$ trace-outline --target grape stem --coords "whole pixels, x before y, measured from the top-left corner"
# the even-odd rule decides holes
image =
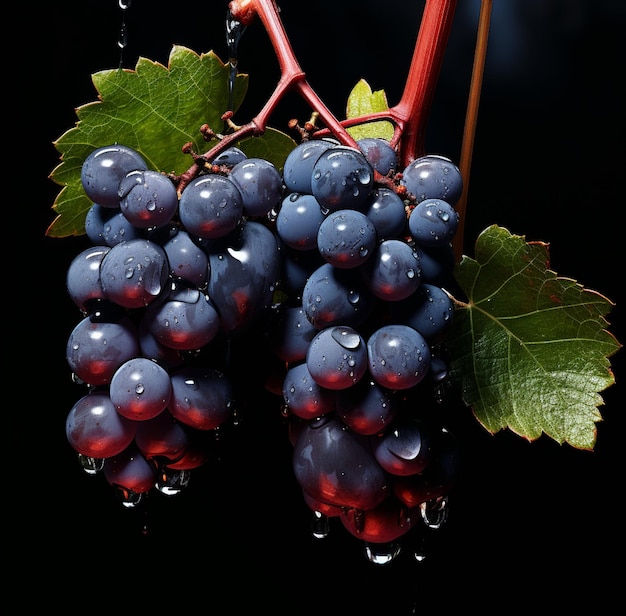
[[[314,133],[315,138],[331,135],[344,145],[357,147],[356,142],[346,129],[352,126],[382,120],[392,121],[395,130],[390,145],[397,147],[400,165],[404,168],[414,159],[425,153],[424,142],[426,124],[450,32],[457,0],[426,0],[409,70],[402,96],[396,105],[384,111],[339,121],[328,108],[307,81],[306,75],[299,65],[280,17],[278,8],[274,0],[232,0],[229,4],[230,15],[246,27],[257,18],[262,22],[272,44],[280,69],[280,79],[272,94],[260,111],[251,121],[238,127],[234,132],[222,136],[216,144],[178,178],[178,193],[203,169],[202,159],[211,160],[235,142],[249,136],[259,136],[265,132],[270,117],[287,92],[295,91],[308,103],[325,127]]]

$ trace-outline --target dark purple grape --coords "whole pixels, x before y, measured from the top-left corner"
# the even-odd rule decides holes
[[[282,290],[293,297],[294,300],[301,301],[303,289],[307,281],[313,272],[325,262],[317,250],[295,250],[283,244],[280,248],[280,285]]]
[[[170,402],[172,388],[169,373],[153,360],[141,357],[135,357],[122,364],[112,376],[109,387],[109,395],[117,410],[121,415],[129,419],[140,421],[151,419],[163,412]]]
[[[352,535],[365,542],[377,544],[388,543],[400,538],[411,530],[415,524],[421,521],[420,513],[417,508],[407,510],[406,506],[397,499],[390,497],[375,507],[367,510],[362,510],[354,508],[343,511],[339,518],[344,526]]]
[[[137,423],[122,416],[118,413],[108,394],[103,392],[94,392],[84,396],[77,401],[70,411],[66,419],[66,436],[69,443],[77,452],[85,456],[101,459],[110,457],[119,454],[131,444],[135,435]]]
[[[328,517],[338,517],[344,511],[343,507],[321,502],[303,490],[302,491],[303,499],[306,505],[313,511],[324,515]]]
[[[178,350],[168,347],[159,342],[149,329],[149,321],[144,317],[140,318],[137,324],[137,330],[141,355],[157,362],[169,370],[183,364],[183,358]]]
[[[273,232],[261,223],[249,220],[238,229],[227,237],[215,242],[211,242],[207,249],[210,266],[210,275],[207,292],[218,312],[223,330],[228,333],[248,327],[271,304],[280,274],[279,243]]]
[[[100,300],[105,299],[105,294],[102,288],[100,276],[100,265],[103,258],[110,248],[105,246],[93,246],[82,251],[71,261],[66,274],[66,287],[68,294],[76,306],[86,313],[89,311],[89,304],[93,304],[94,300]]]
[[[452,245],[450,243],[439,246],[421,246],[415,243],[414,248],[419,257],[422,274],[422,283],[427,283],[442,286],[449,282],[452,276],[455,263],[454,251]]]
[[[175,184],[164,174],[151,170],[139,170],[131,172],[124,177],[119,184],[118,195],[120,199],[119,207],[124,216],[135,227],[144,229],[163,226],[173,218],[178,208],[178,196]]]
[[[184,366],[175,370],[171,375],[172,389],[172,396],[169,411],[179,422],[198,430],[212,430],[221,426],[232,417],[233,409],[233,394],[231,382],[222,371],[198,366]]]
[[[405,203],[397,193],[389,188],[383,187],[379,187],[372,191],[363,211],[374,225],[379,240],[395,238],[401,238],[407,234],[407,216]]]
[[[328,214],[319,227],[317,237],[317,249],[325,261],[340,269],[346,269],[358,267],[368,260],[376,246],[377,238],[375,226],[365,214],[356,210],[342,209]]]
[[[399,239],[387,239],[379,243],[371,257],[363,266],[362,271],[366,284],[373,295],[382,300],[389,302],[395,302],[406,298],[413,294],[420,285],[422,274],[418,254],[409,244]]]
[[[257,217],[263,217],[278,206],[282,197],[282,176],[270,161],[260,158],[248,158],[234,165],[228,177],[238,188],[242,196],[243,211],[246,216]]]
[[[333,411],[335,407],[335,392],[319,385],[312,376],[306,362],[291,366],[288,370],[283,381],[282,390],[283,399],[292,414],[306,420],[317,418]]]
[[[298,193],[312,193],[311,184],[313,166],[320,154],[337,143],[327,140],[308,140],[300,143],[291,151],[287,157],[283,166],[283,181],[288,191]]]
[[[387,176],[391,172],[397,169],[398,160],[396,151],[391,146],[387,140],[381,138],[367,137],[356,141],[359,148],[364,154],[371,166],[383,176]]]
[[[318,420],[312,420],[301,429],[295,444],[293,454],[293,467],[296,479],[302,489],[320,502],[343,507],[351,507],[359,509],[372,509],[382,502],[389,493],[388,478],[374,458],[369,445],[368,437],[354,433],[338,419],[327,416]]]
[[[367,341],[369,364],[369,370],[372,376],[379,384],[392,390],[403,390],[412,388],[420,382],[428,372],[431,355],[429,344],[421,334],[409,326],[398,324],[385,325],[374,331]]]
[[[462,467],[462,452],[457,438],[449,431],[442,429],[436,435],[435,447],[431,457],[431,461],[421,473],[407,476],[394,476],[392,483],[393,494],[408,507],[413,507],[425,502],[448,494],[458,481]]]
[[[120,207],[118,189],[121,180],[131,171],[148,169],[147,164],[138,152],[124,145],[111,145],[97,148],[88,155],[81,166],[81,182],[87,196],[94,202],[105,207]]]
[[[195,242],[187,231],[180,229],[170,238],[163,245],[168,261],[171,275],[175,278],[184,280],[198,287],[203,287],[207,282],[210,271],[208,257],[203,249]]]
[[[194,287],[189,288],[181,286],[170,291],[169,295],[161,301],[155,303],[148,307],[142,318],[147,328],[157,341],[164,346],[181,351],[190,351],[199,350],[213,340],[220,330],[221,320],[214,304],[206,294]]]
[[[166,410],[155,417],[138,423],[134,440],[142,455],[148,459],[166,460],[172,462],[180,459],[185,453],[190,443],[190,437],[186,428]]]
[[[402,172],[401,184],[405,186],[408,192],[413,195],[417,202],[429,199],[442,199],[454,206],[461,197],[463,186],[462,176],[459,169],[448,157],[430,154],[418,158],[411,162]]]
[[[337,416],[356,433],[366,435],[372,435],[383,431],[396,417],[398,409],[397,401],[392,392],[370,379],[364,377],[353,387],[338,391],[336,395],[336,408]]]
[[[198,431],[192,430],[191,441],[185,452],[181,457],[174,461],[164,464],[165,469],[177,471],[187,471],[198,468],[204,464],[209,458],[209,453],[207,449],[207,444],[204,439],[198,438]]]
[[[374,181],[374,171],[362,152],[354,148],[338,145],[325,150],[317,159],[313,167],[311,185],[311,193],[315,196],[321,207],[333,212],[342,209],[359,209],[366,203]]]
[[[317,249],[317,236],[320,226],[325,218],[318,202],[311,194],[292,193],[283,199],[276,220],[276,232],[280,239],[289,247],[295,250],[306,251]]]
[[[435,383],[439,383],[446,380],[449,375],[449,365],[447,361],[443,358],[438,356],[433,355],[431,356],[430,373],[431,377]]]
[[[302,306],[282,306],[274,312],[268,326],[270,348],[277,357],[285,362],[291,363],[303,361],[311,341],[318,331],[307,318]]]
[[[417,204],[410,214],[408,221],[408,226],[411,237],[421,246],[430,246],[435,247],[448,245],[456,233],[459,222],[459,216],[454,207],[447,202],[440,199],[427,199]]]
[[[130,445],[127,449],[105,460],[103,474],[107,482],[112,486],[121,489],[124,493],[141,494],[149,491],[154,485],[157,478],[157,466],[142,455],[135,445]]]
[[[435,285],[422,283],[411,296],[400,302],[394,303],[391,307],[392,318],[396,322],[408,325],[423,335],[429,342],[438,337],[452,324],[454,313],[454,304],[451,298],[442,288]]]
[[[311,273],[302,290],[302,305],[306,315],[315,328],[319,330],[335,325],[346,325],[358,328],[370,315],[375,305],[375,299],[358,271],[353,269],[339,269],[329,263],[325,263]]]
[[[73,373],[83,382],[93,386],[108,384],[115,371],[125,362],[139,354],[139,346],[137,332],[135,325],[128,317],[124,316],[118,322],[94,321],[89,317],[85,317],[75,326],[68,339],[66,349],[66,359]]]
[[[368,357],[366,343],[363,337],[353,327],[336,325],[326,328],[318,332],[311,342],[306,354],[306,363],[311,376],[320,386],[333,390],[345,389],[354,386],[365,374],[368,367]]]
[[[215,157],[211,162],[213,165],[217,165],[219,166],[224,165],[231,168],[240,162],[247,159],[247,155],[240,149],[234,146],[230,146]]]
[[[422,472],[430,462],[432,455],[433,444],[428,428],[424,423],[417,420],[401,421],[394,424],[391,429],[371,437],[370,441],[374,456],[384,470],[394,475],[410,475]]]
[[[115,209],[112,214],[104,223],[101,234],[103,243],[111,247],[126,241],[140,239],[142,236],[141,231],[128,220],[119,209]]]
[[[147,239],[136,239],[120,243],[112,247],[103,258],[100,269],[102,287],[108,299],[117,304],[126,308],[142,308],[147,306],[164,292],[169,276],[169,266],[165,252],[161,246]]]
[[[109,208],[93,202],[86,215],[85,220],[85,233],[94,245],[106,245],[103,235],[105,225],[110,218],[115,214],[120,212],[119,208]]]
[[[179,218],[186,231],[201,238],[214,239],[224,237],[235,229],[241,221],[243,214],[243,201],[242,194],[234,183],[227,177],[216,174],[208,174],[197,177],[190,182],[183,191],[179,201]]]

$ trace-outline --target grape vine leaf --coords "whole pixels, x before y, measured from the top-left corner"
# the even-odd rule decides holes
[[[167,66],[142,57],[138,59],[135,69],[109,69],[92,74],[92,80],[99,98],[76,109],[77,121],[75,127],[65,132],[53,143],[61,155],[61,163],[50,173],[50,179],[63,187],[51,208],[58,214],[46,231],[46,236],[57,237],[84,234],[84,219],[92,204],[82,189],[80,174],[82,162],[93,149],[114,143],[122,143],[137,150],[152,169],[162,172],[180,174],[192,164],[190,156],[182,152],[183,145],[192,141],[196,152],[203,153],[215,144],[207,144],[199,129],[205,123],[218,132],[223,132],[222,114],[228,109],[229,93],[229,67],[212,51],[200,55],[186,47],[174,45],[170,53]],[[288,135],[269,127],[262,136],[244,139],[236,144],[249,156],[266,158],[280,168],[296,143]],[[238,74],[233,87],[233,109],[239,109],[247,91],[248,79],[246,74]]]
[[[452,326],[446,336],[451,378],[479,422],[491,433],[507,428],[530,441],[536,440],[543,432],[560,444],[566,442],[578,449],[593,450],[597,437],[596,423],[602,420],[598,407],[604,403],[599,393],[615,383],[609,359],[622,346],[607,329],[606,316],[614,304],[601,294],[585,288],[572,279],[557,276],[549,267],[548,245],[542,242],[526,242],[524,238],[493,224],[477,236],[474,259],[464,256],[456,266],[455,279],[468,301],[459,301]]]
[[[347,119],[363,116],[373,113],[388,111],[388,104],[385,92],[381,90],[373,92],[369,84],[364,79],[360,79],[349,94],[346,109],[346,115]],[[365,138],[380,138],[389,140],[393,137],[394,129],[393,124],[387,121],[376,121],[349,127],[347,130],[354,140],[359,140]]]

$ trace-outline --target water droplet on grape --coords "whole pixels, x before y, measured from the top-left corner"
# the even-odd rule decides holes
[[[357,304],[360,300],[360,296],[358,292],[352,290],[348,292],[348,302],[353,305]]]
[[[365,171],[361,171],[358,175],[358,180],[364,185],[369,185],[372,180],[371,175],[369,172]]]
[[[357,349],[361,343],[361,336],[351,328],[343,326],[337,326],[339,327],[334,327],[331,333],[333,339],[346,349]]]

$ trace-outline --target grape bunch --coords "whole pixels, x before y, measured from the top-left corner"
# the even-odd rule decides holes
[[[100,472],[131,507],[153,488],[175,495],[188,483],[189,471],[207,462],[211,436],[235,421],[237,396],[232,340],[254,336],[275,371],[263,384],[277,399],[293,449],[292,467],[306,506],[312,511],[315,536],[325,536],[332,517],[366,545],[370,559],[381,563],[395,555],[400,538],[419,523],[436,529],[446,517],[447,495],[458,477],[460,447],[439,413],[447,382],[444,334],[454,317],[454,306],[446,288],[451,284],[454,259],[451,242],[458,227],[456,204],[463,190],[460,172],[450,159],[439,155],[421,155],[399,173],[396,152],[385,139],[362,138],[354,149],[331,139],[304,139],[293,148],[281,170],[262,158],[250,158],[235,146],[224,150],[179,192],[174,178],[150,169],[139,153],[121,144],[98,148],[85,159],[80,173],[84,190],[93,203],[84,223],[91,246],[75,257],[67,271],[67,291],[83,315],[67,341],[67,360],[75,380],[88,388],[67,415],[66,434],[87,472]]]
[[[290,299],[279,306],[271,333],[274,351],[287,367],[282,389],[293,449],[293,469],[320,536],[327,532],[329,518],[338,518],[348,531],[365,542],[371,560],[382,561],[395,555],[399,538],[420,522],[436,529],[446,515],[447,495],[459,473],[459,447],[455,437],[445,428],[438,402],[446,392],[447,364],[442,339],[454,316],[454,306],[444,287],[452,283],[453,254],[451,243],[459,223],[454,206],[462,194],[460,170],[447,158],[431,154],[416,159],[398,175],[396,153],[384,139],[362,139],[357,150],[327,141],[304,141],[289,154],[283,169],[285,193],[276,218],[276,233],[284,245],[282,282]]]
[[[68,337],[66,357],[75,380],[89,389],[70,411],[66,421],[66,435],[87,471],[101,471],[108,482],[119,490],[125,504],[133,507],[153,486],[167,494],[177,493],[188,484],[189,472],[206,461],[212,442],[207,436],[236,421],[235,392],[228,370],[229,340],[239,332],[250,328],[272,301],[279,275],[279,243],[272,231],[258,220],[276,205],[283,189],[281,176],[273,165],[263,160],[248,158],[234,148],[215,161],[216,168],[228,168],[229,173],[204,173],[195,178],[180,197],[175,184],[168,176],[149,169],[140,154],[122,144],[97,148],[84,160],[80,176],[85,191],[93,203],[86,216],[85,231],[92,245],[73,258],[67,273],[67,291],[83,316]]]

